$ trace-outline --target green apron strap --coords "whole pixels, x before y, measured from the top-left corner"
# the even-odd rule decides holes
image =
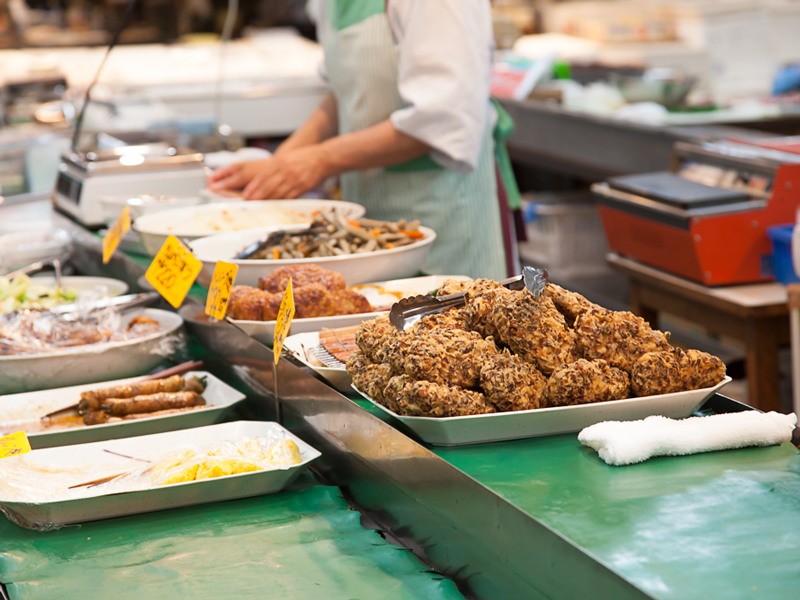
[[[514,175],[513,170],[506,146],[505,141],[514,131],[515,125],[513,119],[502,107],[496,100],[492,99],[492,102],[497,112],[497,123],[494,129],[493,135],[495,143],[495,154],[502,180],[506,190],[507,197],[509,208],[515,210],[521,208],[521,195],[516,181]]]

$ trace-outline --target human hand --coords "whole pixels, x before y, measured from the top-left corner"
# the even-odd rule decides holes
[[[237,196],[241,195],[241,191],[271,159],[266,159],[236,163],[225,166],[214,171],[207,179],[207,187],[212,191],[220,195],[227,196]]]
[[[241,196],[246,200],[263,199],[293,199],[315,187],[333,173],[324,151],[320,145],[312,145],[279,153],[263,163],[258,171],[245,186]]]

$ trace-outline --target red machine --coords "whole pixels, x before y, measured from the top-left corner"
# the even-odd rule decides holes
[[[616,177],[591,187],[598,196],[599,209],[611,249],[641,262],[710,286],[773,281],[771,247],[766,231],[769,226],[794,223],[800,202],[800,155],[736,142],[718,142],[699,145],[676,142],[671,170],[666,172]]]

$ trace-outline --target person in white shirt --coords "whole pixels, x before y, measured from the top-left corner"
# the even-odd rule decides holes
[[[295,198],[334,175],[340,175],[343,199],[364,205],[370,218],[387,220],[418,219],[438,235],[422,271],[433,274],[458,274],[502,280],[507,274],[494,155],[493,114],[489,98],[490,70],[494,45],[489,0],[309,0],[308,12],[317,25],[318,37],[325,51],[324,72],[333,90],[311,116],[269,159],[236,164],[216,170],[209,179],[210,190],[221,192],[243,189],[244,199]]]

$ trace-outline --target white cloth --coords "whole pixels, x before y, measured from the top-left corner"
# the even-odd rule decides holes
[[[579,442],[598,451],[600,458],[610,465],[618,466],[639,463],[656,456],[675,456],[751,446],[764,446],[777,445],[790,441],[797,422],[797,414],[784,415],[774,412],[743,411],[743,412],[675,420],[661,416],[652,416],[642,420],[625,422],[613,421],[602,422],[583,429],[578,436]]]
[[[490,73],[494,44],[490,3],[486,0],[389,0],[387,14],[390,27],[399,54],[398,89],[405,106],[392,113],[390,118],[395,128],[431,146],[433,160],[445,168],[461,172],[471,172],[478,165],[489,108]],[[307,9],[310,18],[319,24],[326,17],[328,1],[324,0],[310,0]]]

